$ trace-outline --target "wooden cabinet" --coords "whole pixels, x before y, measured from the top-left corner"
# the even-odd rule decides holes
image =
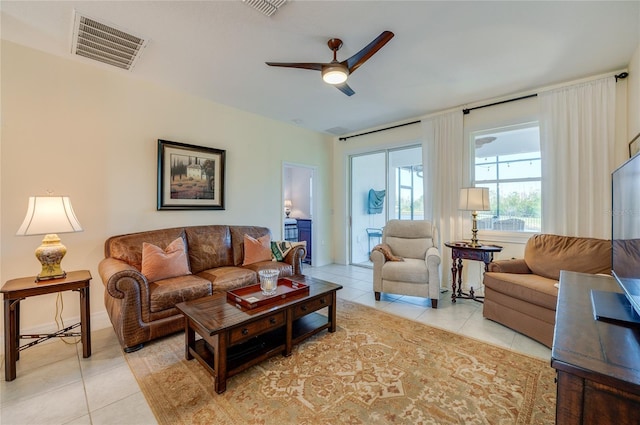
[[[307,241],[306,250],[306,256],[303,261],[306,263],[311,264],[312,254],[312,219],[297,219],[298,231],[298,241]]]
[[[557,391],[556,424],[638,425],[640,419],[640,329],[621,326],[595,320],[592,311],[590,290],[621,292],[612,277],[561,271],[551,364],[557,371]]]

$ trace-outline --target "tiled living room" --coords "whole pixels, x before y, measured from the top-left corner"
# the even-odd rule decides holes
[[[109,424],[118,425],[123,423],[144,425],[157,423],[126,361],[112,328],[103,328],[92,332],[93,355],[88,359],[82,358],[82,345],[55,340],[24,351],[18,364],[18,379],[9,383],[3,380],[0,387],[2,394],[2,424]],[[545,346],[499,324],[483,319],[481,303],[471,300],[458,300],[454,305],[449,300],[450,292],[444,292],[438,309],[431,309],[428,300],[409,296],[384,295],[382,301],[375,301],[371,288],[372,270],[360,267],[333,264],[319,267],[305,267],[304,274],[344,285],[338,292],[338,298],[363,304],[386,312],[474,338],[548,361],[550,357],[550,350]]]
[[[612,183],[617,167],[640,162],[640,1],[440,1],[164,0],[139,2],[98,0],[44,1],[3,0],[0,5],[0,117],[0,283],[4,300],[0,424],[203,423],[229,424],[568,423],[580,416],[586,424],[640,424],[639,332],[618,316],[595,320],[597,299],[612,301],[616,315],[626,304],[611,270],[639,274],[637,257],[616,263],[622,241],[640,236],[614,232],[621,220],[636,230],[635,200],[637,191],[622,192]],[[200,316],[191,312],[207,309],[273,266],[289,277],[301,266],[311,294],[267,308],[240,313],[232,302]],[[35,205],[59,200],[65,212],[64,227],[40,229]],[[76,335],[91,321],[91,336],[54,338],[20,351],[15,347],[79,322]],[[485,296],[484,300],[451,299],[457,256],[464,290]],[[241,322],[198,341],[224,309]],[[411,231],[392,242],[395,223],[430,227],[428,239]],[[157,255],[162,273],[150,270],[142,251]],[[266,258],[251,258],[245,246],[270,250]],[[40,244],[55,246],[55,255],[42,257]],[[275,253],[287,243],[299,243],[289,254]],[[94,57],[96,37],[107,41]],[[305,256],[291,254],[307,242]],[[481,202],[470,202],[470,193],[481,193]],[[30,289],[16,292],[16,281]]]

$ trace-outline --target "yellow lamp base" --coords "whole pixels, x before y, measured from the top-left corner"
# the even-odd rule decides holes
[[[63,271],[61,267],[61,262],[67,251],[66,247],[61,243],[57,234],[48,234],[42,239],[42,244],[36,249],[35,254],[36,258],[40,261],[42,268],[41,272],[36,278],[36,282],[47,280],[62,278],[66,276],[66,272]]]
[[[473,210],[472,215],[472,237],[471,241],[469,245],[472,247],[477,247],[483,246],[478,242],[477,235],[478,230],[477,225],[477,212]]]

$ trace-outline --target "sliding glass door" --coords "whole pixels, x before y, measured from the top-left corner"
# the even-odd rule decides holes
[[[403,148],[385,150],[350,156],[351,185],[350,192],[350,263],[356,265],[370,266],[369,255],[372,248],[380,242],[383,229],[388,219],[401,219],[405,220],[424,219],[424,198],[422,164],[422,150],[421,145]]]
[[[350,157],[351,179],[351,227],[350,231],[351,259],[352,264],[364,263],[368,262],[368,253],[380,240],[382,229],[386,222],[386,206],[387,180],[386,171],[387,155],[386,151],[381,151]]]
[[[389,218],[405,220],[418,220],[424,218],[424,194],[423,181],[422,150],[421,146],[409,148],[392,150],[388,151],[389,161],[389,183],[390,195],[394,195],[390,199],[393,203],[393,213]]]

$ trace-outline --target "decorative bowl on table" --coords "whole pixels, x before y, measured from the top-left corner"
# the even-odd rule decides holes
[[[258,272],[259,275],[260,287],[263,295],[274,295],[277,290],[277,285],[279,274],[279,270],[275,269],[265,269]]]

